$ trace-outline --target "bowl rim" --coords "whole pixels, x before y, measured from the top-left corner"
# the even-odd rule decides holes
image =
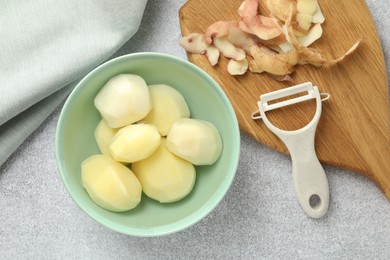
[[[88,216],[104,226],[115,231],[123,234],[141,237],[153,237],[172,234],[185,229],[195,224],[201,220],[214,210],[222,200],[229,189],[233,181],[236,174],[239,162],[240,148],[240,134],[237,117],[233,108],[226,94],[215,80],[208,74],[199,67],[184,59],[168,54],[153,52],[139,52],[124,55],[114,58],[103,63],[91,71],[78,82],[67,98],[61,110],[56,128],[55,141],[55,146],[57,167],[60,173],[63,184],[73,200]],[[61,137],[64,131],[62,125],[67,115],[67,111],[75,98],[83,89],[84,83],[111,64],[129,59],[146,58],[150,58],[165,59],[176,62],[193,70],[212,85],[214,89],[222,100],[234,124],[232,131],[237,141],[237,146],[232,156],[233,160],[230,161],[232,171],[223,181],[219,187],[205,204],[194,212],[182,219],[173,223],[151,228],[147,227],[128,227],[110,220],[102,217],[90,208],[85,206],[83,200],[76,196],[75,192],[71,186],[70,181],[67,177],[66,168],[62,159],[64,155],[63,149],[61,149]]]

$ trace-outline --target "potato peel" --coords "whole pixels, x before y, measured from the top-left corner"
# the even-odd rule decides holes
[[[342,61],[348,56],[352,54],[357,48],[361,42],[362,40],[362,38],[360,38],[356,43],[352,45],[350,49],[344,53],[345,54],[336,59],[328,61],[325,62],[324,65],[331,65],[336,64]]]
[[[245,59],[237,61],[233,59],[232,59],[228,62],[227,69],[230,75],[242,75],[247,71],[248,67],[248,61],[245,57]]]
[[[207,28],[205,33],[204,38],[206,44],[209,45],[212,43],[214,37],[220,37],[228,35],[229,31],[230,28],[238,26],[238,22],[236,21],[218,21],[214,23]]]
[[[267,47],[259,45],[251,45],[250,48],[253,57],[253,61],[257,66],[255,67],[260,69],[273,75],[281,76],[285,75],[290,74],[294,71],[294,67],[298,61],[298,56],[296,51],[292,51],[287,53],[278,53],[272,50]]]
[[[294,6],[290,5],[289,10],[289,15],[284,26],[285,26],[286,36],[287,40],[291,45],[297,52],[299,56],[298,64],[305,64],[307,63],[317,67],[320,67],[324,65],[333,65],[338,63],[342,61],[349,55],[353,53],[359,45],[362,39],[360,39],[348,50],[340,57],[335,59],[329,60],[324,57],[321,50],[316,49],[303,46],[305,45],[300,44],[295,35],[291,24],[291,20],[293,15],[293,7]]]
[[[321,24],[325,19],[319,5],[318,0],[265,0],[270,12],[269,17],[263,15],[258,12],[259,0],[244,0],[239,7],[238,12],[241,19],[237,21],[218,21],[210,25],[203,34],[199,33],[192,33],[182,38],[180,45],[184,47],[187,52],[206,55],[211,65],[215,66],[218,62],[220,54],[230,59],[227,70],[232,75],[242,75],[248,70],[253,73],[260,73],[267,72],[274,79],[278,81],[292,81],[291,75],[295,70],[295,66],[309,64],[317,67],[330,66],[341,62],[357,49],[362,39],[360,39],[340,57],[333,59],[327,59],[323,54],[322,50],[308,47],[322,36],[322,29]]]
[[[231,58],[237,60],[241,60],[245,58],[246,54],[244,50],[236,47],[231,43],[227,40],[227,36],[221,36],[223,37],[218,37],[214,38],[214,44],[221,54],[227,58]]]
[[[267,0],[266,2],[272,16],[276,17],[282,21],[285,21],[287,18],[289,14],[288,11],[289,5],[295,2],[292,0]]]
[[[211,65],[214,66],[218,63],[219,58],[220,54],[219,50],[216,47],[212,46],[208,46],[206,50],[205,54],[207,57]]]
[[[257,36],[263,40],[269,40],[274,38],[282,34],[282,31],[279,25],[272,18],[263,16],[258,14],[258,0],[245,0],[242,4],[239,9],[239,13],[243,22],[253,34]]]
[[[207,48],[207,45],[205,41],[204,42],[204,37],[202,34],[198,33],[190,33],[189,35],[182,37],[182,39],[180,41],[180,45],[188,52],[196,54],[204,54]]]

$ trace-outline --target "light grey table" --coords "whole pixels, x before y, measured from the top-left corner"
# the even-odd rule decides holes
[[[115,233],[92,220],[74,203],[63,186],[56,166],[54,141],[56,125],[60,110],[60,106],[10,158],[0,169],[0,259],[260,259],[295,259],[299,258],[320,259],[390,259],[390,204],[378,188],[365,177],[341,169],[325,166],[330,186],[331,199],[329,211],[324,218],[317,220],[310,219],[303,213],[296,200],[292,185],[290,158],[271,150],[242,135],[240,163],[235,180],[225,198],[213,212],[194,226],[176,234],[155,238],[138,238]],[[179,27],[178,10],[184,4],[184,0],[159,1],[149,0],[140,30],[115,56],[133,52],[150,51],[167,53],[186,58],[186,53],[177,45],[181,36]],[[387,62],[390,54],[390,34],[386,28],[390,28],[390,9],[385,1],[366,0],[378,27]]]

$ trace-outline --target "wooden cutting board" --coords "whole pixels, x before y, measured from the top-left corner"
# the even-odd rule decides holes
[[[372,18],[364,0],[319,0],[320,5],[326,19],[323,28],[323,37],[311,46],[323,49],[328,57],[339,57],[360,38],[365,39],[356,51],[340,64],[326,68],[317,68],[309,65],[299,66],[292,76],[294,80],[293,85],[309,81],[318,86],[321,92],[328,92],[331,96],[330,100],[323,103],[322,115],[317,129],[316,140],[316,151],[321,162],[350,170],[367,176],[374,181],[390,201],[390,141],[388,87],[385,63],[379,39]],[[263,144],[287,154],[287,150],[282,142],[267,129],[261,120],[251,120],[251,113],[257,109],[257,102],[261,94],[287,87],[293,84],[277,82],[267,75],[247,73],[241,76],[231,76],[226,72],[227,59],[222,57],[215,67],[211,66],[204,55],[188,54],[189,60],[203,69],[215,79],[225,91],[235,110],[241,130]],[[204,32],[209,25],[218,20],[239,20],[238,9],[242,0],[190,0],[179,10],[181,33],[186,35],[192,32]],[[267,112],[271,122],[283,129],[290,130],[300,128],[308,123],[314,114],[314,103],[307,102],[274,111]],[[260,1],[259,9],[262,14],[269,14],[264,1]]]

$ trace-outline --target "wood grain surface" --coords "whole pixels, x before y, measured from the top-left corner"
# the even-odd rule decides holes
[[[388,88],[386,69],[382,50],[375,26],[364,0],[318,0],[326,19],[323,28],[323,37],[311,46],[323,49],[328,57],[339,57],[359,39],[363,37],[363,41],[354,53],[341,63],[328,68],[317,68],[310,65],[299,66],[292,75],[294,83],[284,83],[275,81],[269,75],[248,73],[241,76],[231,76],[226,72],[227,59],[222,57],[216,66],[212,67],[204,55],[188,54],[189,60],[203,69],[215,79],[225,91],[235,110],[241,130],[263,144],[286,154],[287,150],[282,142],[267,129],[261,120],[253,121],[250,114],[257,109],[257,102],[261,94],[309,81],[318,86],[321,92],[328,92],[331,96],[330,100],[323,103],[322,115],[316,132],[316,151],[321,162],[350,170],[367,176],[374,181],[390,201],[390,140]],[[189,0],[179,11],[181,31],[184,36],[192,32],[204,32],[209,25],[218,20],[239,20],[238,9],[242,0]],[[271,122],[283,129],[290,130],[300,128],[310,121],[314,113],[314,102],[307,102],[266,113]],[[262,14],[269,15],[264,1],[260,1],[259,9]]]

